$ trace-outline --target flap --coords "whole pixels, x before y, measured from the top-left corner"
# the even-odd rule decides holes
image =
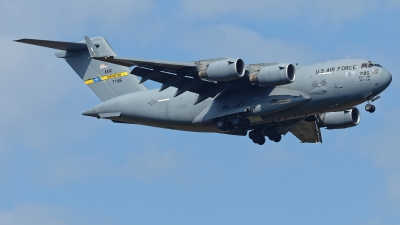
[[[295,136],[303,143],[322,143],[322,138],[320,129],[317,125],[315,121],[312,121],[308,122],[303,120],[293,127],[291,133]]]

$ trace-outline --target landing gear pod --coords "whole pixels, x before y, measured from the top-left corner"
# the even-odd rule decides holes
[[[213,81],[228,81],[238,79],[244,76],[245,72],[245,65],[243,60],[239,58],[240,59],[226,59],[210,63],[207,68],[199,71],[199,77]]]
[[[269,66],[261,68],[259,71],[250,75],[249,79],[251,83],[259,84],[265,86],[276,86],[288,84],[294,82],[295,78],[295,72],[296,74],[295,67],[291,64],[283,63],[277,65]]]
[[[321,115],[321,122],[320,127],[325,127],[328,129],[342,129],[352,127],[358,125],[360,121],[360,113],[358,109],[354,108],[349,110],[338,112],[331,112]]]

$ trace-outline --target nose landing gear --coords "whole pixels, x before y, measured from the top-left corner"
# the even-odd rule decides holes
[[[381,98],[380,96],[376,96],[374,97],[369,99],[367,105],[365,106],[365,110],[371,113],[375,112],[376,108],[375,106],[370,103],[373,102]]]
[[[375,106],[369,103],[365,106],[365,110],[371,113],[375,112],[376,108]]]

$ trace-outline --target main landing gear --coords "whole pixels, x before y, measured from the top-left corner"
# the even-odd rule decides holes
[[[278,132],[271,130],[264,130],[264,132],[261,131],[263,130],[255,129],[249,133],[249,138],[255,143],[262,145],[264,144],[266,140],[265,137],[266,135],[269,139],[270,140],[276,142],[280,142],[282,138],[281,134],[278,133]]]
[[[369,103],[365,106],[365,110],[371,113],[375,112],[376,108],[375,106]]]
[[[248,129],[250,125],[250,120],[243,116],[239,115],[239,116],[231,118],[226,118],[228,117],[221,118],[216,121],[214,121],[217,128],[224,131],[229,131],[243,129],[248,130]],[[269,140],[276,142],[280,142],[282,138],[282,135],[278,133],[276,129],[272,129],[268,128],[269,129],[255,129],[249,132],[249,138],[255,143],[261,145],[265,144],[267,136]]]
[[[216,127],[221,130],[225,131],[230,130],[234,130],[235,128],[236,127],[240,129],[249,127],[250,125],[250,120],[246,118],[242,117],[236,117],[231,119],[223,118],[219,119],[216,123]]]
[[[260,130],[254,130],[249,133],[249,137],[253,142],[257,144],[262,145],[266,142],[266,140],[264,136]]]

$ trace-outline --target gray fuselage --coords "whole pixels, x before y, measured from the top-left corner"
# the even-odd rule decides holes
[[[234,82],[236,91],[230,92],[229,86],[214,98],[210,98],[194,106],[198,94],[187,92],[173,98],[176,88],[170,87],[163,91],[155,90],[140,91],[120,96],[104,102],[83,113],[84,115],[100,117],[118,122],[143,125],[188,131],[203,132],[213,132],[224,133],[224,131],[217,129],[213,123],[213,119],[243,113],[250,119],[252,127],[283,121],[288,121],[306,117],[310,115],[329,112],[346,110],[366,101],[372,96],[376,96],[388,87],[392,79],[391,74],[384,68],[367,60],[355,59],[345,59],[325,62],[307,66],[296,66],[296,80],[291,84],[273,87],[264,87],[253,85],[248,81],[248,75]],[[238,85],[242,91],[238,92]]]

